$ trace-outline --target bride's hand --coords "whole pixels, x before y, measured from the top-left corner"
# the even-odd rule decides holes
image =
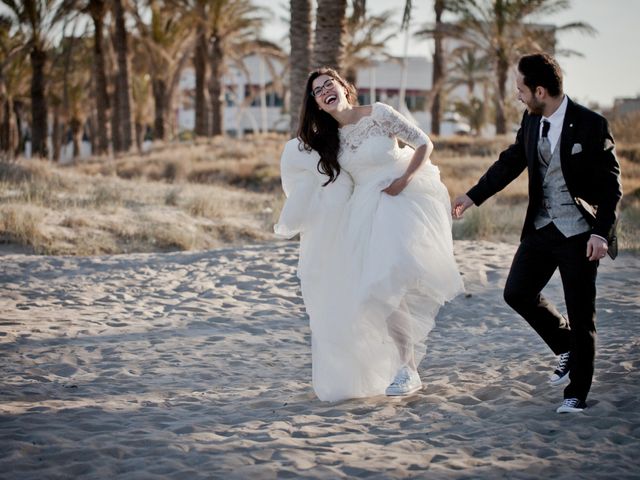
[[[389,194],[387,195],[395,196],[402,192],[406,187],[410,181],[406,177],[402,176],[402,177],[397,178],[386,188],[382,192]]]

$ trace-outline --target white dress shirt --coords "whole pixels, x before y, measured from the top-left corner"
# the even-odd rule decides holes
[[[568,103],[568,98],[565,94],[561,103],[554,113],[547,117],[542,116],[540,122],[540,137],[542,134],[542,129],[543,121],[546,120],[550,123],[550,128],[548,133],[548,137],[552,153],[555,150],[556,146],[560,139],[565,115]]]

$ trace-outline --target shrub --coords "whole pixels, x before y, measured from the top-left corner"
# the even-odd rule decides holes
[[[44,213],[40,208],[29,205],[19,204],[4,205],[0,211],[0,239],[6,243],[16,243],[20,245],[33,247],[36,252],[41,252],[45,244],[45,239],[41,231],[41,224],[44,217]]]
[[[636,111],[623,115],[621,115],[610,120],[610,127],[617,142],[636,144],[640,143],[640,112]]]

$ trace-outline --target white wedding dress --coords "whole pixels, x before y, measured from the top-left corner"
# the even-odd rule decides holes
[[[287,198],[275,230],[279,236],[290,238],[299,233],[301,238],[298,274],[312,333],[313,388],[320,399],[330,401],[383,394],[399,369],[413,355],[417,365],[426,352],[425,342],[439,308],[464,289],[453,254],[449,195],[439,176],[439,170],[428,161],[421,166],[408,186],[398,196],[391,196],[381,191],[406,170],[414,150],[408,147],[400,148],[397,139],[415,148],[427,142],[426,135],[389,106],[376,102],[370,114],[357,123],[340,128],[340,151],[338,158],[342,171],[335,182],[323,187],[328,177],[317,172],[318,153],[302,151],[296,138],[288,142],[281,158],[282,183]]]

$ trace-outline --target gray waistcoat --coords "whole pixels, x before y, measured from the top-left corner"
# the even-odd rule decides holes
[[[543,203],[534,221],[537,230],[552,222],[565,237],[570,237],[590,230],[590,226],[578,210],[567,188],[561,168],[560,155],[560,141],[558,141],[550,159],[548,168],[544,163],[539,153],[539,166],[541,175],[543,179]]]

